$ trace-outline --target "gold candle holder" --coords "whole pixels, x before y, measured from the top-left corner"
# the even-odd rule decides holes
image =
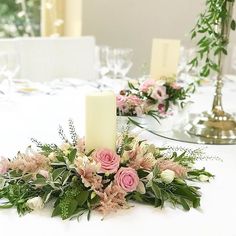
[[[222,105],[222,98],[223,76],[223,71],[224,59],[225,57],[222,52],[219,54],[218,61],[219,71],[217,77],[215,88],[215,92],[214,97],[212,108],[210,112],[204,112],[198,117],[191,122],[187,127],[187,132],[191,135],[197,136],[201,138],[203,143],[208,144],[236,144],[236,121],[234,117],[230,114],[225,112]],[[229,41],[230,29],[230,25],[232,18],[233,9],[234,3],[232,2],[227,2],[227,7],[229,14],[228,20],[218,25],[217,28],[218,32],[224,36],[225,40]]]

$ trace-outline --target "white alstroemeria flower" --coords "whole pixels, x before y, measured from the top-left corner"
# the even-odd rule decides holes
[[[162,171],[160,175],[161,178],[164,183],[168,184],[172,182],[174,180],[175,176],[175,172],[171,170],[167,169],[163,171]]]
[[[205,182],[209,181],[209,177],[205,175],[201,174],[203,175],[199,175],[199,179],[201,182]]]
[[[26,204],[30,209],[35,210],[39,210],[43,208],[44,208],[44,204],[42,198],[40,197],[35,197],[30,199],[29,199]]]

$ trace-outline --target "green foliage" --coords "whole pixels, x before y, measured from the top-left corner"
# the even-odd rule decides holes
[[[201,61],[204,63],[201,67],[200,76],[207,77],[212,71],[217,73],[220,71],[218,59],[219,55],[227,55],[227,46],[229,42],[229,35],[226,28],[226,24],[230,26],[232,30],[235,30],[236,26],[234,19],[231,19],[230,12],[228,6],[230,4],[234,4],[235,0],[206,0],[206,10],[200,14],[199,18],[197,21],[196,25],[191,32],[191,38],[193,39],[198,37],[197,45],[198,49],[196,57],[193,58],[190,63],[194,67],[198,67]]]
[[[7,37],[30,36],[40,36],[40,0],[24,0],[20,1],[14,0],[0,0],[0,37]]]
[[[35,189],[30,186],[26,183],[22,181],[16,181],[18,182],[14,182],[10,183],[1,190],[0,191],[0,199],[6,199],[6,202],[2,203],[0,206],[0,208],[7,208],[16,207],[19,214],[20,215],[22,215],[26,213],[32,211],[27,207],[26,202],[31,198],[40,195],[41,193],[40,189]]]
[[[73,217],[75,217],[75,215],[80,215],[81,212],[84,212],[89,209],[87,202],[89,197],[89,192],[82,189],[80,185],[76,184],[74,184],[67,189],[66,189],[62,196],[56,201],[54,206],[54,210],[52,214],[53,217],[56,216],[60,215],[61,216],[63,220]]]

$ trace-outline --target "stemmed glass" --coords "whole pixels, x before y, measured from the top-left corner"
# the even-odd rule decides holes
[[[109,72],[108,63],[107,65],[107,60],[109,49],[109,47],[107,46],[99,46],[97,47],[96,48],[96,60],[97,64],[96,66],[97,70],[99,73],[99,78],[101,78],[101,79],[105,77],[105,75]]]
[[[5,52],[1,52],[0,55],[0,70],[1,76],[7,79],[8,84],[8,88],[6,93],[4,94],[7,96],[7,100],[10,100],[12,96],[13,82],[13,80],[19,71],[20,69],[19,55],[15,52],[11,51],[7,51]]]
[[[127,74],[130,70],[133,64],[132,60],[133,58],[133,49],[125,48],[127,49],[114,49],[114,58],[115,56],[114,70],[115,78],[119,78],[123,79],[125,78]]]

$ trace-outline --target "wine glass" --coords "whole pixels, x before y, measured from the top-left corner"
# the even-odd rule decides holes
[[[111,48],[109,48],[107,56],[107,64],[110,76],[113,78],[115,77],[115,66],[116,62],[115,49]]]
[[[19,71],[20,69],[19,55],[14,51],[7,51],[5,52],[1,52],[0,55],[0,64],[1,64],[0,68],[0,72],[3,77],[7,79],[8,85],[8,89],[6,93],[5,94],[7,95],[8,99],[10,99],[12,95],[13,84],[13,80]]]
[[[107,58],[109,50],[109,47],[107,46],[100,46],[96,47],[96,64],[97,62],[96,69],[98,70],[99,74],[99,78],[101,79],[105,77],[105,76],[109,71],[109,69],[107,63]]]
[[[114,65],[115,78],[121,78],[121,79],[125,78],[127,74],[130,70],[133,64],[132,60],[133,58],[133,49],[127,48],[123,49],[114,49],[115,64]]]

